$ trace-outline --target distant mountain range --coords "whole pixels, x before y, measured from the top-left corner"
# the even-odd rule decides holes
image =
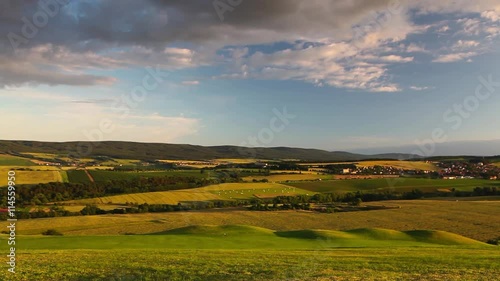
[[[438,143],[433,147],[427,144],[425,148],[422,148],[417,145],[410,145],[396,146],[377,148],[367,148],[354,150],[353,152],[363,154],[376,154],[388,152],[396,152],[401,154],[418,152],[417,154],[425,155],[426,157],[443,156],[456,156],[460,155],[477,156],[487,156],[500,155],[500,140],[485,140],[483,141],[458,141],[454,142]]]
[[[49,142],[27,141],[18,141],[0,140],[0,152],[9,153],[24,153],[28,152],[39,153],[49,153],[82,158],[86,157],[107,156],[115,158],[148,160],[169,159],[206,160],[220,158],[238,158],[242,159],[247,158],[266,159],[270,160],[275,159],[295,159],[303,161],[355,161],[373,159],[417,159],[422,157],[417,155],[401,153],[388,153],[369,155],[352,153],[340,151],[328,151],[316,149],[293,148],[289,147],[253,148],[225,145],[226,146],[204,146],[181,144],[146,143],[111,141],[97,142]]]

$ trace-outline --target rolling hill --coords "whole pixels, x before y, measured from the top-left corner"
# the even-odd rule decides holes
[[[227,158],[240,159],[245,158],[270,159],[297,159],[303,161],[355,161],[371,159],[415,159],[420,157],[416,155],[391,153],[387,154],[366,155],[337,151],[329,151],[314,149],[283,147],[262,148],[262,147],[253,148],[225,145],[227,146],[203,146],[183,144],[149,143],[125,142],[114,141],[94,142],[53,142],[19,141],[0,140],[0,152],[9,153],[49,153],[80,158],[92,156],[107,156],[115,158],[147,160],[170,159],[195,160],[206,159]]]

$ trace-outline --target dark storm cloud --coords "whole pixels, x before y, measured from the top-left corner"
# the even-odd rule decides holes
[[[146,1],[122,0],[120,1],[72,1],[53,17],[50,17],[47,26],[40,29],[39,34],[21,47],[45,43],[60,44],[76,49],[104,48],[108,45],[138,45],[157,46],[177,42],[216,42],[222,40],[236,45],[244,34],[248,39],[257,43],[270,41],[265,35],[259,37],[258,30],[287,34],[294,34],[298,37],[311,35],[331,34],[339,27],[348,27],[354,22],[371,11],[386,8],[390,0],[319,1],[283,0],[242,0],[240,4],[224,12],[224,21],[220,20],[216,7],[218,3],[238,3],[238,1],[219,0],[215,1],[198,0],[188,1],[179,0],[165,1],[156,0]],[[11,1],[3,1],[0,22],[3,46],[9,46],[6,35],[11,32],[21,35],[22,17],[32,20],[34,12],[39,9],[38,1]]]

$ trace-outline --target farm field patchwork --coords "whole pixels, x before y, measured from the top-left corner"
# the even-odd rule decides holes
[[[112,235],[128,233],[135,233],[139,234],[160,232],[191,225],[222,225],[226,224],[249,225],[282,231],[302,229],[318,229],[343,230],[368,227],[373,228],[385,228],[403,231],[418,229],[430,229],[448,231],[481,241],[485,241],[498,237],[500,230],[500,217],[491,215],[497,213],[500,208],[500,201],[450,201],[428,200],[398,200],[366,203],[363,205],[382,206],[395,206],[400,208],[359,212],[345,212],[329,214],[304,211],[274,211],[216,210],[181,212],[91,216],[63,217],[23,220],[17,227],[18,234],[40,234],[49,228],[54,228],[60,231],[65,235]]]
[[[387,167],[391,167],[410,170],[422,170],[437,171],[440,169],[434,164],[429,162],[419,161],[409,161],[387,160],[378,160],[376,161],[369,161],[347,162],[342,162],[320,163],[301,163],[298,165],[329,165],[350,164],[354,164],[359,167],[383,166]]]
[[[99,204],[104,204],[108,203],[117,204],[123,204],[127,202],[155,204],[175,204],[183,202],[243,199],[247,199],[256,198],[255,194],[264,195],[268,194],[270,196],[287,195],[308,194],[312,192],[293,187],[275,183],[227,183],[198,188],[179,190],[156,192],[152,192],[129,194],[120,195],[78,200],[68,201],[68,203],[81,204],[88,204],[92,203]]]
[[[320,175],[316,173],[304,173],[302,174],[294,173],[292,174],[271,174],[267,176],[252,176],[244,177],[243,180],[246,181],[251,181],[255,180],[259,181],[265,179],[272,182],[298,181],[311,180],[319,180],[317,179],[325,180],[329,180],[334,178],[334,176],[332,175]]]
[[[496,181],[477,179],[462,179],[454,180],[432,179],[404,178],[389,178],[385,179],[360,179],[338,180],[327,181],[305,182],[287,183],[288,185],[303,189],[309,190],[313,192],[343,192],[368,191],[372,192],[396,190],[401,192],[406,191],[410,191],[414,189],[419,189],[425,192],[434,192],[439,189],[454,188],[457,190],[470,191],[479,186],[500,186],[500,181]]]

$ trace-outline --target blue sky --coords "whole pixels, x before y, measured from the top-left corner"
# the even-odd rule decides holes
[[[224,6],[225,1],[211,3],[187,4],[181,1],[146,1],[143,6],[128,0],[118,7],[110,1],[82,1],[78,4],[51,6],[54,12],[31,39],[23,34],[23,17],[32,21],[35,13],[45,10],[38,6],[23,6],[14,2],[1,13],[0,70],[0,125],[3,139],[59,141],[80,140],[119,140],[214,145],[287,146],[356,151],[362,149],[411,145],[432,138],[435,129],[442,130],[438,141],[500,140],[500,131],[495,127],[500,121],[500,71],[499,67],[500,7],[497,1],[439,1],[420,1],[416,3],[397,2],[396,8],[388,1],[312,1],[307,6],[295,1],[278,1],[272,4],[261,1],[245,1],[234,7]],[[275,113],[285,111],[292,117],[283,122]],[[13,43],[12,34],[25,39]],[[457,106],[465,108],[461,115],[457,110]]]

